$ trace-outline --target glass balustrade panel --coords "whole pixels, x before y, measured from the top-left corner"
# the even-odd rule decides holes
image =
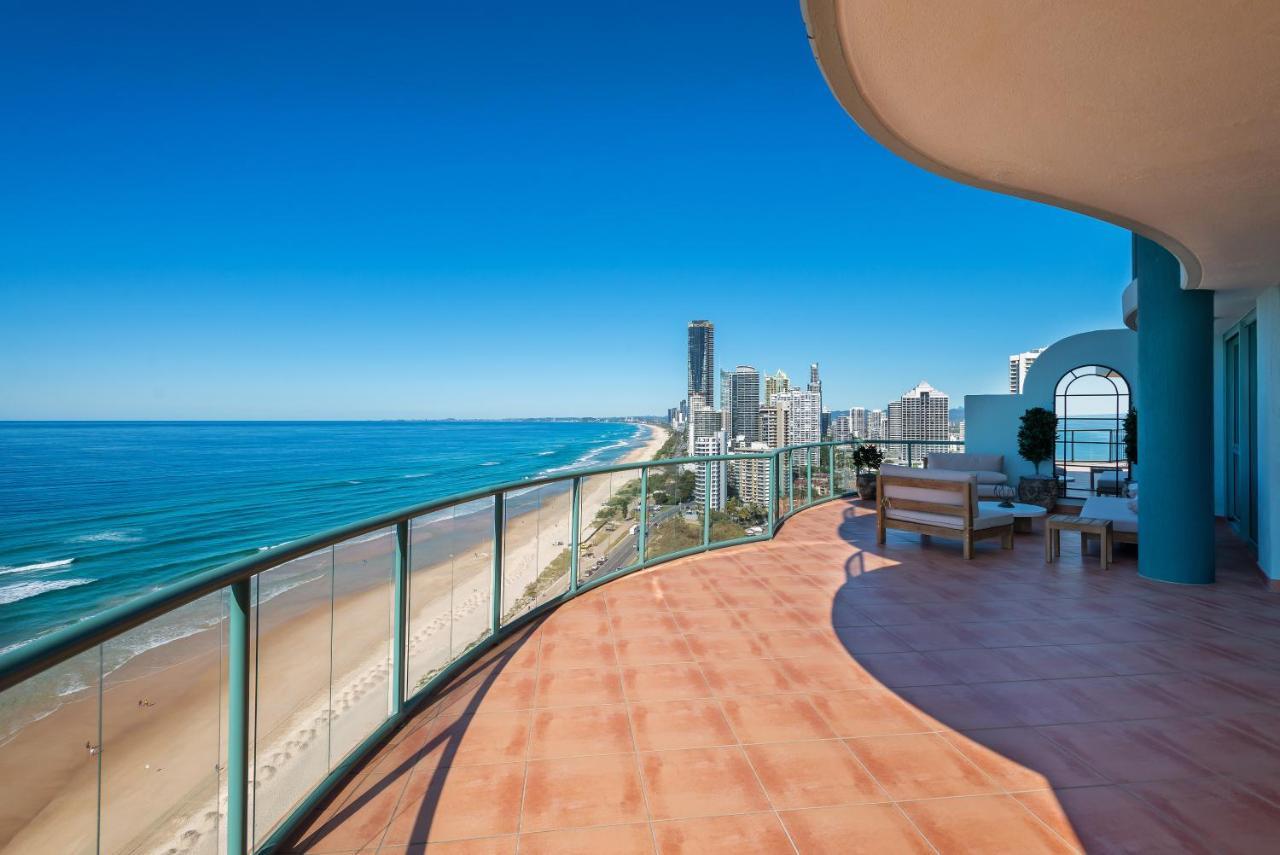
[[[649,467],[648,480],[649,506],[644,560],[649,561],[701,545],[702,531],[694,510],[695,474],[691,466],[678,464]]]
[[[493,559],[494,549],[494,499],[484,498],[416,518],[410,524],[410,577],[407,669],[408,692],[411,696],[448,665],[489,635],[492,622]]]
[[[769,459],[735,459],[710,464],[713,486],[723,479],[725,486],[724,490],[713,490],[709,543],[721,543],[736,540],[763,532],[763,526],[767,525],[767,495],[769,475]]]
[[[98,785],[101,754],[100,720],[101,648],[95,647],[28,679],[0,693],[0,781],[6,782],[6,792],[0,812],[0,853],[64,853],[86,855],[97,852],[98,830]]]
[[[255,727],[252,755],[254,805],[253,822],[254,840],[261,843],[327,774],[330,767],[330,732],[333,639],[334,551],[331,547],[294,560],[259,574],[253,615],[256,640],[254,685]]]
[[[569,584],[571,491],[569,480],[510,492],[505,495],[503,551],[503,597],[502,622],[505,626],[544,602],[566,592]]]
[[[820,446],[812,450],[812,497],[814,502],[822,501],[831,495],[831,464],[832,446]]]
[[[450,639],[451,661],[456,660],[487,638],[491,633],[494,553],[493,527],[494,503],[493,498],[484,498],[456,506],[452,509],[455,528],[463,534],[463,541],[453,555],[451,588]]]
[[[154,619],[103,643],[100,851],[104,853],[161,852],[217,853],[223,810],[220,787],[225,751],[225,711],[222,686],[225,674],[226,594],[220,590]]]
[[[608,560],[605,572],[612,573],[635,566],[640,562],[639,535],[641,492],[641,469],[634,469],[611,473],[611,501],[616,508],[618,527],[609,543]]]
[[[837,445],[834,451],[834,469],[832,476],[836,496],[844,495],[856,491],[855,469],[852,461],[853,447],[846,445]]]
[[[609,473],[581,478],[580,494],[579,537],[579,561],[578,568],[579,584],[584,584],[608,571],[610,548],[623,522],[617,504],[612,501],[612,478]]]
[[[331,688],[332,710],[330,760],[331,769],[381,725],[391,713],[391,655],[393,640],[393,597],[396,557],[396,530],[390,526],[335,545],[333,577],[333,658]]]

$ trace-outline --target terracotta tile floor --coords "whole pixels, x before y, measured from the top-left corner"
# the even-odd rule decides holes
[[[872,512],[856,503],[833,502],[791,518],[772,542],[685,559],[609,583],[567,604],[480,662],[413,719],[326,804],[293,843],[296,852],[327,853],[1034,852],[1276,852],[1280,833],[1280,596],[1265,591],[1245,549],[1224,531],[1219,544],[1219,583],[1202,589],[1161,585],[1138,578],[1133,548],[1119,548],[1114,568],[1104,573],[1067,538],[1061,564],[1043,564],[1041,534],[1019,535],[1013,552],[983,543],[974,561],[962,561],[958,544],[892,532],[886,547],[875,546]]]

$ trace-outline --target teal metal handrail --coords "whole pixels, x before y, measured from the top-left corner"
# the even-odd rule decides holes
[[[799,511],[852,492],[852,480],[843,491],[837,488],[838,451],[863,444],[862,439],[801,444],[768,451],[700,456],[598,466],[480,488],[407,507],[306,537],[192,576],[40,638],[0,656],[0,693],[109,640],[214,592],[229,590],[227,651],[228,723],[226,749],[228,853],[241,855],[250,849],[249,787],[252,608],[251,580],[259,574],[369,533],[395,527],[395,547],[392,607],[391,679],[393,688],[390,714],[296,805],[254,852],[272,852],[285,842],[297,825],[342,778],[436,690],[498,642],[568,599],[628,573],[703,551],[771,539],[787,518]],[[483,640],[450,661],[415,691],[408,684],[407,650],[410,524],[414,519],[481,500],[492,500],[494,515],[490,628]],[[570,485],[571,528],[567,590],[503,624],[502,611],[504,504],[506,494],[554,484]],[[640,480],[636,562],[593,579],[582,581],[579,565],[582,481],[591,477],[638,471]],[[658,467],[704,467],[701,544],[655,557],[647,557],[650,471]],[[767,524],[762,534],[712,541],[711,464],[769,460]],[[913,450],[964,447],[963,441],[876,440],[864,442],[904,451],[908,466],[923,460]],[[826,490],[816,494],[815,478],[825,461]],[[797,491],[798,473],[805,485]]]

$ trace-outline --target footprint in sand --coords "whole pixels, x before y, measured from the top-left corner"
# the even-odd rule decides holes
[[[274,766],[266,766],[261,770],[260,777],[260,781],[267,781],[274,777],[276,770]]]

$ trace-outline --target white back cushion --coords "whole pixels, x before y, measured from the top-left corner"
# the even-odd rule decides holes
[[[1003,456],[996,454],[958,453],[936,453],[926,456],[927,469],[963,471],[973,471],[978,470],[999,472],[1003,470]]]
[[[890,476],[914,480],[953,481],[959,484],[967,482],[972,485],[971,491],[973,515],[977,516],[977,478],[972,472],[926,469],[918,469],[893,465],[883,465],[880,470],[881,476]],[[950,490],[926,487],[915,487],[898,484],[892,484],[884,488],[884,495],[889,499],[900,498],[955,506],[960,514],[964,504],[964,493],[960,490]]]

